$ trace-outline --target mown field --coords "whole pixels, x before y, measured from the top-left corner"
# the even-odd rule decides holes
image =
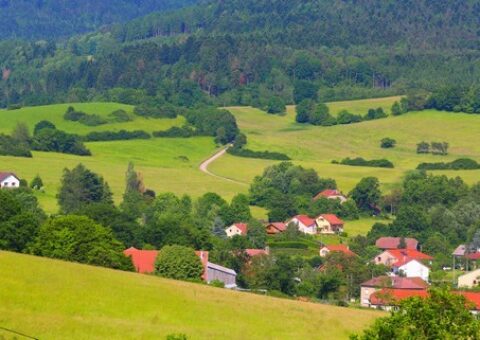
[[[234,113],[241,128],[248,136],[248,147],[254,150],[268,150],[286,153],[297,164],[317,170],[320,176],[334,178],[343,192],[348,193],[362,177],[373,176],[378,177],[384,190],[389,190],[396,186],[407,172],[416,168],[419,163],[426,162],[450,161],[462,157],[470,157],[480,162],[480,145],[475,138],[480,132],[480,116],[460,113],[451,113],[432,111],[413,112],[401,116],[354,124],[329,127],[317,127],[294,123],[294,109],[290,107],[286,116],[270,115],[257,109],[242,107],[232,107],[228,109]],[[273,161],[232,157],[228,155],[213,164],[210,169],[216,174],[225,175],[243,182],[249,182],[267,166],[276,163]],[[366,159],[375,159],[386,158],[394,163],[395,169],[356,167],[332,164],[332,160],[340,160],[346,157],[362,157]],[[422,141],[445,141],[450,143],[449,156],[420,155],[416,154],[416,144]],[[452,177],[460,176],[469,183],[477,182],[480,178],[480,170],[470,171],[436,171],[435,174],[445,174]],[[380,140],[386,137],[397,139],[397,147],[393,149],[380,149]]]
[[[377,311],[353,309],[287,300],[225,290],[202,285],[164,279],[140,274],[123,272],[6,252],[0,252],[0,327],[6,328],[41,339],[163,339],[170,334],[184,334],[191,339],[346,339],[351,333],[360,331],[369,325],[376,318],[385,314]],[[13,334],[0,330],[0,338],[13,339]]]

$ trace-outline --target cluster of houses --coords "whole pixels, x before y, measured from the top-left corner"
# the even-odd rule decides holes
[[[20,186],[20,180],[14,173],[10,172],[0,172],[0,189],[17,188],[21,187]]]

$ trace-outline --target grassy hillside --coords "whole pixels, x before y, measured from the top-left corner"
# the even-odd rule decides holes
[[[382,314],[376,311],[359,310],[279,299],[244,293],[233,292],[226,290],[132,273],[128,273],[0,251],[0,326],[43,339],[140,339],[160,339],[171,333],[184,333],[191,339],[345,339],[351,333],[361,330]],[[1,339],[3,334],[8,339],[8,333],[0,333]]]
[[[409,170],[415,169],[420,162],[450,161],[462,157],[468,157],[480,161],[480,146],[474,137],[480,133],[480,117],[476,115],[430,111],[414,112],[401,116],[349,125],[342,125],[330,127],[318,127],[294,123],[294,108],[290,107],[286,116],[269,115],[257,109],[242,107],[231,107],[231,111],[237,118],[240,127],[248,136],[248,147],[255,150],[266,150],[284,152],[298,164],[316,169],[321,176],[335,178],[341,190],[348,192],[362,177],[375,176],[379,178],[386,190],[394,187]],[[273,161],[241,158],[234,158],[229,155],[212,164],[211,169],[215,174],[224,175],[247,183],[256,175],[260,174],[265,167],[274,163]],[[386,158],[395,164],[395,169],[387,169],[363,167],[355,167],[331,164],[331,160],[340,160],[346,157],[359,157],[370,159]],[[415,145],[423,140],[428,141],[447,141],[450,145],[449,156],[417,155]],[[453,176],[460,176],[470,183],[479,181],[480,171],[474,171],[447,171],[435,172]],[[397,139],[397,147],[393,149],[380,149],[380,140],[385,137]],[[349,103],[349,107],[355,107],[355,103]]]

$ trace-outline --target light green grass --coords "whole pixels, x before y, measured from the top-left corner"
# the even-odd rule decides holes
[[[242,107],[228,108],[237,118],[240,127],[248,136],[248,147],[254,150],[266,150],[282,152],[290,156],[294,163],[317,170],[320,176],[334,178],[343,192],[348,193],[362,177],[373,176],[378,177],[384,190],[388,190],[398,184],[407,171],[415,169],[420,162],[450,161],[462,157],[468,157],[480,161],[480,145],[475,138],[480,132],[480,116],[476,115],[430,111],[409,113],[402,116],[354,124],[329,127],[318,127],[294,123],[294,112],[291,108],[285,116],[277,116],[269,115],[257,109]],[[245,182],[250,182],[254,176],[261,174],[265,167],[278,162],[265,160],[241,158],[228,155],[212,164],[211,169],[215,174],[224,175]],[[346,157],[363,157],[367,159],[385,158],[396,164],[394,169],[355,167],[331,164],[331,160],[340,160]],[[428,141],[445,141],[450,143],[449,155],[445,157],[429,155],[417,155],[416,144],[423,140]],[[444,171],[435,173],[462,177],[469,183],[475,183],[480,177],[480,171]],[[393,149],[380,149],[380,140],[385,137],[391,137],[397,140],[397,147]]]
[[[189,339],[346,339],[351,333],[360,331],[372,323],[374,319],[386,314],[377,311],[353,309],[287,300],[225,290],[202,285],[162,279],[152,276],[117,271],[0,251],[0,326],[11,329],[42,339],[164,339],[168,334],[179,333],[187,335]]]
[[[371,229],[372,226],[376,223],[383,223],[388,224],[392,221],[379,218],[372,217],[368,218],[363,217],[358,220],[349,221],[345,221],[345,226],[344,230],[348,235],[349,238],[354,236],[361,235],[365,236]]]
[[[369,109],[383,108],[383,109],[387,114],[391,114],[391,108],[394,102],[401,100],[402,96],[391,96],[393,97],[388,97],[368,99],[361,100],[345,101],[332,102],[327,104],[330,110],[333,115],[337,115],[340,111],[345,110],[349,111],[350,113],[357,114],[365,115]]]
[[[143,130],[149,132],[165,130],[173,126],[181,125],[184,121],[184,117],[179,117],[175,119],[148,119],[133,115],[133,106],[115,103],[74,103],[70,104],[61,104],[45,106],[27,107],[16,110],[0,110],[0,133],[10,133],[14,128],[18,122],[26,123],[32,132],[36,123],[42,120],[48,120],[55,124],[58,129],[77,134],[84,135],[89,132],[110,130],[117,131],[122,129],[130,131],[133,130]],[[83,125],[78,122],[67,121],[63,119],[63,116],[69,106],[73,106],[76,110],[85,112],[89,114],[97,114],[104,117],[116,110],[122,109],[131,114],[135,121],[116,123],[111,123],[93,127]]]

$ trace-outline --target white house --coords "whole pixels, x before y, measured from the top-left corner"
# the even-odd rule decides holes
[[[20,180],[14,173],[6,172],[0,172],[0,188],[19,188],[20,184]]]
[[[296,225],[298,227],[299,231],[304,233],[307,234],[313,235],[317,234],[317,228],[316,221],[313,219],[305,215],[299,215],[295,216],[286,223],[288,225],[292,223]]]
[[[333,214],[321,214],[323,215],[319,215],[316,219],[316,222],[318,230],[321,234],[332,234],[339,233],[343,232],[344,228],[344,222],[335,215]]]
[[[465,273],[464,275],[460,275],[458,278],[458,287],[461,288],[471,288],[478,287],[480,283],[480,269],[478,269],[473,271]]]
[[[243,223],[234,223],[229,227],[225,229],[226,236],[230,238],[237,235],[242,236],[246,236],[247,234],[248,228],[247,224]]]
[[[406,261],[401,261],[393,265],[392,269],[395,274],[403,273],[408,278],[414,277],[418,277],[427,282],[429,277],[429,268],[420,262],[414,259],[409,259]]]
[[[342,204],[347,201],[347,197],[340,192],[339,190],[332,189],[328,189],[326,190],[325,190],[316,195],[313,199],[316,200],[321,199],[319,198],[334,199],[339,200]]]

